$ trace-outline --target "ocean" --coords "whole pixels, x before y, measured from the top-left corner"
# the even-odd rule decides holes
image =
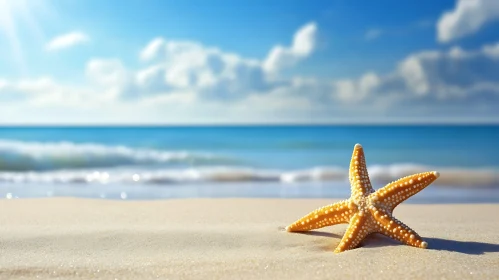
[[[341,198],[348,198],[350,191],[347,171],[354,144],[361,143],[365,150],[369,174],[375,190],[389,182],[413,173],[436,170],[443,174],[437,181],[408,201],[418,203],[499,202],[499,126],[346,126],[256,126],[84,127],[0,127],[0,198],[7,199],[62,196],[109,199],[162,199],[204,197]]]

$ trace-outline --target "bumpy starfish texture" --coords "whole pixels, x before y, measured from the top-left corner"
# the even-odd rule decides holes
[[[428,186],[439,177],[439,173],[435,171],[416,174],[405,177],[391,183],[376,191],[372,188],[366,166],[364,151],[360,144],[355,144],[350,166],[349,177],[351,188],[351,195],[349,199],[325,206],[310,213],[287,227],[286,231],[293,232],[307,231],[328,226],[345,223],[349,225],[342,239],[334,252],[337,253],[356,248],[365,237],[372,233],[380,233],[408,245],[421,248],[427,248],[428,244],[413,230],[397,219],[392,214],[395,207],[399,204]]]

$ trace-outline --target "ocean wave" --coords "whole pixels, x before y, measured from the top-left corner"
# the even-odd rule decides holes
[[[208,168],[168,169],[152,171],[141,171],[133,172],[129,170],[87,171],[76,170],[33,172],[0,172],[0,183],[21,184],[40,184],[44,183],[55,184],[144,184],[158,184],[163,185],[178,184],[238,182],[270,182],[288,184],[300,182],[342,182],[348,185],[348,170],[337,167],[318,167],[302,170],[284,171],[229,167],[212,167]],[[438,168],[411,164],[399,164],[386,166],[376,165],[368,168],[371,180],[377,189],[390,182],[411,174],[434,170],[438,170],[441,176],[433,185],[460,187],[499,187],[499,170],[493,169]]]
[[[182,151],[175,151],[175,152],[138,148],[134,148],[123,146],[108,146],[97,144],[78,144],[70,142],[64,142],[46,143],[0,140],[0,171],[43,171],[61,169],[94,168],[113,167],[133,165],[170,164],[180,163],[188,165],[207,164],[229,164],[234,161],[230,159],[205,153],[193,153]]]

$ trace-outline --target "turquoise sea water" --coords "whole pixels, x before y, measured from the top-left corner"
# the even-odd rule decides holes
[[[365,149],[369,171],[375,188],[380,188],[387,182],[409,174],[430,170],[438,170],[443,175],[436,182],[415,197],[410,201],[433,202],[498,202],[499,197],[499,126],[236,126],[232,127],[34,127],[0,127],[0,198],[62,196],[97,197],[116,199],[146,199],[192,197],[347,197],[349,193],[347,170],[354,143],[361,143]]]

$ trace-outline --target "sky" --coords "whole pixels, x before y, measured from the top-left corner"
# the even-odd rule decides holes
[[[274,0],[235,1],[231,0],[143,0],[104,1],[96,0],[0,0],[0,124],[62,124],[247,124],[294,123],[307,124],[354,123],[499,123],[499,0],[427,0],[411,1],[389,0],[327,0],[322,1]]]

